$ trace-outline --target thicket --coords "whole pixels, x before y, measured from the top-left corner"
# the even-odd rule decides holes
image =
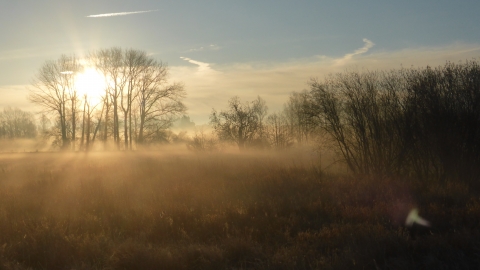
[[[455,180],[460,179],[473,182],[477,179],[480,171],[480,67],[478,61],[473,60],[462,63],[447,63],[443,66],[434,68],[406,69],[378,72],[346,72],[332,75],[321,81],[313,79],[310,83],[311,89],[310,94],[309,113],[318,125],[333,141],[337,149],[352,172],[362,174],[372,174],[386,176],[411,176],[424,179]]]

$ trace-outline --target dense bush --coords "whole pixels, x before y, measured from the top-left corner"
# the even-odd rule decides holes
[[[458,64],[450,63],[437,68],[405,69],[387,72],[348,72],[332,75],[323,81],[314,80],[310,82],[312,104],[309,113],[332,139],[351,170],[357,173],[365,174],[415,176],[419,178],[475,180],[478,176],[480,165],[480,66],[476,60]]]

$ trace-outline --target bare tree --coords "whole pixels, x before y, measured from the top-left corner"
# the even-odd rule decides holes
[[[290,132],[294,137],[297,143],[303,143],[308,141],[311,134],[315,128],[316,124],[312,120],[310,111],[311,107],[310,100],[311,102],[310,93],[305,90],[301,92],[293,92],[290,97],[284,109],[285,117],[289,124],[290,128]]]
[[[28,98],[30,101],[42,107],[44,112],[49,113],[53,113],[57,115],[58,119],[61,136],[61,149],[68,149],[70,142],[68,135],[69,124],[67,121],[67,112],[70,109],[72,139],[75,140],[76,118],[76,96],[74,74],[81,68],[75,56],[68,56],[62,55],[57,61],[47,61],[40,69],[33,83],[33,87],[30,91]]]
[[[120,135],[119,110],[121,101],[120,98],[121,98],[128,81],[128,73],[125,65],[123,52],[122,48],[114,47],[113,48],[100,50],[91,54],[91,58],[95,64],[96,68],[100,70],[105,77],[107,87],[106,88],[106,96],[105,100],[107,109],[105,115],[106,122],[108,122],[109,109],[110,101],[113,108],[113,133],[114,141],[118,149],[120,148]],[[105,128],[105,136],[107,135],[107,131]]]
[[[124,66],[125,64],[128,80],[126,89],[122,89],[121,98],[121,107],[124,114],[124,137],[125,149],[132,149],[132,108],[134,100],[142,89],[144,76],[150,66],[154,65],[155,61],[147,56],[146,52],[134,50],[126,50],[124,54]]]
[[[72,149],[75,150],[76,132],[78,128],[77,119],[83,119],[81,140],[80,145],[82,149],[87,142],[87,150],[90,138],[94,141],[98,131],[103,127],[103,139],[106,145],[108,137],[113,134],[113,142],[119,150],[123,139],[124,149],[132,149],[134,140],[138,143],[142,143],[164,132],[178,116],[182,115],[186,109],[182,102],[185,95],[183,85],[178,83],[168,84],[168,70],[166,66],[150,57],[144,51],[132,50],[123,50],[119,48],[111,48],[97,51],[89,55],[90,64],[103,74],[105,78],[105,91],[101,104],[93,104],[85,99],[82,104],[75,87],[75,75],[84,68],[75,57],[62,56],[59,60],[47,62],[41,69],[33,85],[34,89],[30,91],[29,99],[43,107],[45,112],[55,113],[59,116],[54,125],[60,129],[55,142],[65,149],[69,147],[71,142]],[[101,107],[101,114],[96,122],[93,118],[96,107]],[[78,107],[83,107],[83,117],[78,113],[82,110]],[[122,137],[120,131],[123,127]]]
[[[104,148],[108,147],[107,146],[107,141],[109,132],[108,128],[110,124],[110,117],[112,105],[110,95],[110,84],[107,74],[109,69],[110,57],[109,55],[112,54],[107,50],[99,50],[101,51],[91,52],[88,58],[91,63],[99,70],[104,74],[105,84],[106,86],[104,90],[104,94],[102,98],[102,114],[104,113],[105,117],[103,127],[103,136]],[[95,136],[100,127],[100,121],[97,126]]]
[[[228,110],[219,112],[219,114],[214,108],[210,117],[211,123],[217,135],[220,139],[236,143],[240,149],[244,149],[248,146],[252,145],[255,139],[258,139],[263,132],[263,120],[266,114],[268,108],[267,107],[264,100],[259,97],[255,100],[249,103],[241,103],[240,99],[236,96],[229,100]]]
[[[3,112],[0,112],[0,137],[9,139],[26,138],[32,138],[36,136],[37,131],[34,118],[32,114],[28,112],[23,111],[17,108],[6,107],[8,108],[4,108]]]
[[[267,117],[266,126],[267,134],[270,145],[275,149],[285,149],[293,145],[293,137],[291,131],[291,129],[284,112],[280,113],[275,113]]]
[[[106,95],[104,99],[105,116],[104,133],[104,139],[106,140],[109,119],[110,103],[113,110],[113,135],[115,144],[120,148],[120,120],[119,111],[123,113],[123,140],[125,149],[133,149],[134,136],[137,143],[142,144],[159,132],[171,126],[173,120],[184,112],[186,108],[181,101],[186,95],[182,84],[167,85],[168,68],[163,63],[158,63],[145,52],[131,49],[124,51],[117,47],[92,53],[91,57],[97,68],[105,75],[107,86]]]
[[[152,139],[159,131],[164,130],[170,127],[176,118],[183,114],[186,109],[182,101],[185,96],[185,91],[183,85],[178,83],[168,84],[168,68],[163,63],[159,63],[155,61],[149,61],[147,66],[143,69],[138,80],[137,104],[138,116],[138,124],[137,143],[142,144]]]
[[[84,149],[86,151],[90,150],[91,143],[94,139],[100,123],[102,118],[103,110],[100,114],[99,119],[92,138],[92,134],[93,116],[95,109],[99,104],[92,104],[88,97],[87,93],[84,95],[83,104],[84,104],[83,109],[82,132],[81,140],[80,149]]]

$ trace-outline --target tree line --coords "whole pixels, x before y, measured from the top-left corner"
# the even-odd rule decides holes
[[[101,140],[106,148],[110,140],[116,149],[133,149],[134,145],[138,146],[158,139],[162,132],[170,126],[176,117],[184,113],[186,109],[182,101],[185,96],[185,91],[183,85],[179,83],[168,83],[168,66],[155,60],[145,52],[131,49],[125,50],[115,47],[108,49],[103,49],[90,53],[86,59],[63,55],[57,60],[47,61],[38,71],[28,97],[30,101],[42,107],[44,112],[54,117],[54,131],[52,135],[61,149],[82,150],[88,150],[96,140]],[[105,88],[101,94],[100,102],[94,103],[87,94],[80,93],[76,84],[77,74],[82,73],[87,66],[93,67],[105,77]]]
[[[7,107],[2,111],[0,111],[0,138],[5,139],[24,139],[35,138],[37,135],[37,128],[35,118],[33,114],[29,112],[25,112],[18,108]]]
[[[229,100],[226,109],[218,111],[214,108],[210,116],[210,125],[214,131],[213,137],[200,130],[190,139],[189,148],[197,151],[216,150],[220,142],[234,143],[239,149],[258,148],[286,149],[294,145],[315,142],[318,138],[327,139],[351,171],[362,174],[395,175],[412,175],[442,179],[451,178],[474,178],[480,167],[480,69],[478,60],[472,60],[462,63],[446,63],[443,67],[405,68],[387,71],[348,71],[330,75],[321,80],[312,78],[309,82],[309,89],[292,93],[281,111],[269,114],[266,102],[259,96],[254,101],[242,102],[238,96]],[[112,48],[92,52],[86,61],[105,76],[106,86],[98,104],[92,104],[86,96],[81,97],[75,88],[74,75],[85,67],[75,56],[62,56],[54,61],[48,61],[40,68],[29,96],[30,101],[42,106],[45,113],[51,113],[54,117],[50,134],[62,149],[88,149],[93,142],[100,141],[106,145],[109,141],[116,149],[132,149],[152,142],[164,140],[167,130],[178,117],[185,114],[186,108],[182,103],[185,93],[182,83],[168,83],[168,67],[141,51]],[[1,124],[0,134],[4,138],[35,136],[33,117],[16,109],[7,108],[0,116]],[[18,121],[12,121],[12,115],[17,115]]]
[[[476,180],[480,172],[480,66],[477,60],[457,64],[448,62],[444,66],[420,68],[405,68],[389,71],[349,71],[328,76],[324,80],[312,79],[309,83],[310,90],[292,93],[283,111],[265,117],[267,109],[261,98],[249,103],[241,103],[237,97],[230,99],[227,110],[218,112],[214,110],[211,115],[211,123],[219,139],[235,142],[240,149],[258,146],[260,142],[273,148],[283,148],[319,137],[328,139],[339,155],[352,172],[385,176],[414,176],[420,178]]]
[[[166,141],[170,134],[168,130],[176,119],[185,114],[186,108],[182,102],[186,94],[182,84],[168,82],[168,67],[149,56],[145,52],[131,49],[125,50],[115,47],[91,52],[86,58],[80,59],[73,55],[63,55],[57,59],[45,62],[40,68],[34,78],[28,99],[42,108],[42,129],[40,133],[45,137],[53,138],[53,145],[63,150],[89,150],[94,143],[101,142],[106,150],[111,147],[117,149],[134,149],[150,143]],[[307,97],[306,91],[299,93],[293,93],[283,112],[267,116],[266,102],[260,98],[250,103],[242,103],[238,97],[231,98],[229,105],[235,112],[213,112],[211,119],[220,141],[235,141],[240,149],[253,148],[266,148],[285,149],[295,144],[308,141],[312,126],[305,117],[303,103]],[[93,102],[87,93],[81,93],[76,82],[77,76],[90,67],[101,73],[105,80],[105,87],[100,95],[100,101]],[[239,121],[240,127],[226,127],[232,122]],[[50,128],[46,129],[46,122],[51,119]],[[206,148],[202,146],[195,149]]]
[[[242,102],[239,97],[235,96],[229,100],[227,109],[217,112],[214,108],[210,116],[210,123],[218,140],[235,143],[240,150],[249,148],[274,149],[279,150],[288,148],[294,145],[308,143],[315,139],[316,134],[315,131],[317,127],[309,115],[307,110],[310,103],[309,94],[306,90],[301,92],[293,92],[290,96],[282,111],[268,115],[268,107],[265,101],[260,97],[250,102]]]

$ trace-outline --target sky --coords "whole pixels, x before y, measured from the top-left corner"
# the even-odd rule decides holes
[[[15,0],[0,3],[0,109],[11,106],[34,112],[40,110],[27,101],[28,90],[38,70],[45,61],[58,59],[62,54],[84,56],[91,51],[113,47],[131,48],[144,51],[156,59],[169,65],[171,82],[183,82],[187,93],[185,101],[191,119],[198,124],[206,123],[213,108],[220,110],[226,107],[228,99],[236,95],[246,102],[260,96],[266,100],[270,113],[281,110],[291,92],[307,89],[310,78],[321,79],[329,74],[349,70],[379,70],[443,65],[446,61],[458,62],[480,57],[480,1],[410,0],[399,1],[381,0],[376,1],[312,0],[289,1],[285,0],[167,0],[163,1],[145,0],[87,0],[81,1],[61,0]]]

